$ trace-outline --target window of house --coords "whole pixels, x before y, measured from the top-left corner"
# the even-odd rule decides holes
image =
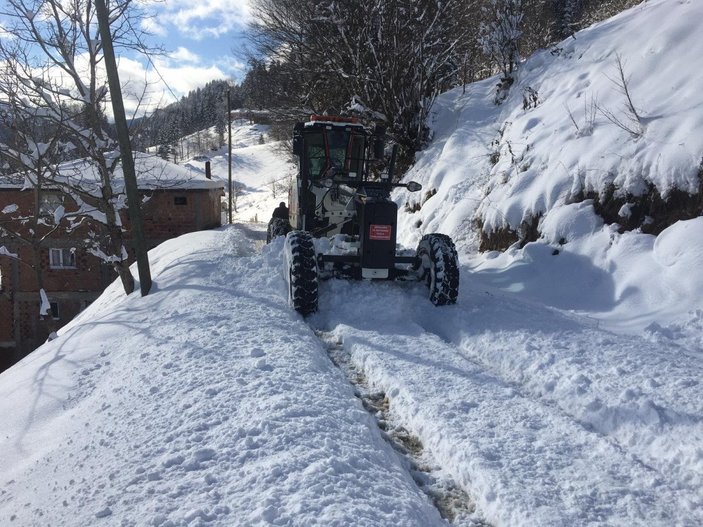
[[[60,317],[59,306],[58,302],[50,302],[50,307],[52,318],[57,321]]]
[[[49,251],[49,260],[50,268],[54,269],[67,268],[76,268],[75,248],[51,248]]]
[[[177,205],[187,205],[187,197],[185,196],[177,196],[175,197],[174,198],[174,204]]]
[[[40,216],[48,216],[53,217],[55,213],[58,208],[63,206],[63,195],[57,193],[53,193],[42,193],[40,197]]]

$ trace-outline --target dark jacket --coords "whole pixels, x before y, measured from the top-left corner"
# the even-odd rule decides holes
[[[281,203],[274,211],[272,215],[272,218],[277,218],[286,219],[286,221],[289,217],[289,211],[285,204]]]

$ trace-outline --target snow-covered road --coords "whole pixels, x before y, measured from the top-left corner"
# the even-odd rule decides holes
[[[0,516],[19,526],[150,525],[302,525],[427,526],[448,524],[418,482],[422,477],[385,438],[401,427],[417,440],[428,479],[459,488],[470,503],[456,507],[454,525],[695,525],[703,523],[701,373],[700,356],[628,336],[620,336],[598,329],[592,321],[496,292],[481,275],[464,266],[459,304],[442,308],[432,306],[421,283],[322,282],[319,312],[304,320],[286,305],[286,288],[281,267],[282,238],[264,247],[262,227],[243,224],[170,240],[151,252],[155,290],[147,297],[123,297],[116,283],[55,339],[0,376],[0,412],[4,418],[0,452]],[[329,359],[330,341],[365,381],[367,390],[383,394],[388,428],[384,432],[362,404],[344,372]]]
[[[389,395],[391,411],[402,425],[421,440],[428,456],[474,498],[487,518],[500,525],[577,525],[587,523],[619,525],[670,525],[689,514],[701,518],[701,435],[698,361],[692,362],[637,338],[617,336],[556,312],[492,294],[471,283],[472,276],[465,272],[459,305],[438,310],[424,299],[422,287],[332,282],[322,285],[321,313],[312,317],[311,323],[334,334],[374,387]],[[406,298],[409,294],[418,297],[409,306]]]

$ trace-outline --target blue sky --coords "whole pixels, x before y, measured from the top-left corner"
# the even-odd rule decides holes
[[[249,0],[168,0],[147,0],[148,8],[155,13],[155,17],[143,20],[143,27],[151,32],[155,41],[161,42],[170,50],[178,53],[173,59],[191,63],[196,62],[208,67],[215,65],[225,72],[236,76],[241,74],[242,66],[241,61],[235,61],[232,51],[237,45],[241,45],[241,33],[250,17],[250,9]]]
[[[245,41],[243,32],[251,16],[250,0],[147,0],[143,5],[153,16],[142,19],[143,28],[151,34],[152,43],[161,45],[169,52],[166,56],[156,58],[151,65],[138,57],[123,55],[120,59],[120,75],[123,83],[127,82],[133,89],[133,105],[129,101],[129,88],[125,101],[128,111],[136,106],[136,96],[142,92],[146,79],[151,85],[146,107],[163,106],[214,79],[230,78],[241,82],[247,64],[242,52]],[[142,100],[142,109],[146,108]]]
[[[251,16],[251,0],[140,0],[136,5],[143,9],[145,15],[141,19],[142,28],[150,34],[150,44],[167,49],[166,55],[153,57],[150,61],[128,49],[117,47],[116,51],[125,105],[128,115],[138,116],[174,102],[194,89],[216,79],[233,79],[238,82],[243,79],[246,67],[246,61],[243,51],[245,42],[244,31]],[[0,38],[14,38],[4,30],[3,19],[0,13]]]

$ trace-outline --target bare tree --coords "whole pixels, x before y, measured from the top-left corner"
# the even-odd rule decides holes
[[[613,111],[604,107],[599,106],[598,108],[605,117],[609,121],[630,134],[635,138],[641,137],[645,130],[645,121],[636,108],[633,102],[629,86],[629,82],[625,72],[622,57],[616,53],[617,78],[615,79],[608,77],[625,98],[625,111],[621,114],[617,114]]]
[[[239,212],[237,211],[238,199],[239,197],[245,195],[245,185],[237,181],[233,181],[232,192],[232,204],[234,212]]]
[[[484,21],[481,26],[481,41],[484,52],[499,69],[503,76],[499,85],[495,101],[498,104],[504,100],[508,90],[514,81],[514,72],[520,60],[520,51],[519,44],[522,36],[521,23],[524,15],[523,8],[523,0],[489,0],[484,9]]]
[[[273,101],[298,110],[298,114],[361,111],[363,115],[377,121],[385,120],[389,130],[410,154],[425,142],[425,120],[438,93],[452,85],[459,67],[457,55],[460,44],[466,39],[468,26],[461,22],[467,7],[464,0],[360,0],[356,2],[313,2],[302,0],[259,0],[255,35],[259,50],[276,61],[267,68],[257,63],[250,80],[252,86],[264,85]],[[276,86],[287,86],[280,91],[285,97],[278,99]]]
[[[11,38],[0,39],[0,95],[12,109],[6,116],[19,141],[17,148],[5,150],[8,165],[23,173],[36,175],[29,181],[40,186],[39,172],[43,180],[68,195],[78,204],[80,212],[103,225],[94,239],[97,246],[94,252],[113,265],[122,282],[125,292],[129,294],[134,290],[134,279],[129,269],[120,212],[125,203],[123,193],[115,186],[114,173],[119,164],[119,156],[115,155],[116,142],[108,135],[104,111],[108,92],[102,68],[102,47],[92,2],[88,0],[7,0],[0,12],[7,22],[6,29]],[[111,32],[116,46],[148,53],[139,30],[141,14],[134,0],[114,0],[108,4]],[[33,118],[54,131],[52,141],[38,143],[28,134],[27,123]],[[71,174],[65,169],[58,173],[56,163],[69,157],[82,160],[93,169]]]
[[[36,174],[35,183],[29,191],[32,193],[32,207],[28,210],[19,208],[16,204],[11,203],[0,209],[0,238],[3,242],[0,246],[0,257],[13,259],[31,270],[37,285],[39,309],[38,316],[40,323],[46,325],[47,333],[51,334],[54,330],[44,287],[44,269],[42,263],[42,254],[44,250],[44,243],[58,228],[54,221],[48,217],[49,210],[43,210],[43,197],[52,195],[44,192],[44,179],[43,174],[40,169]],[[22,258],[23,247],[29,250],[29,257]],[[0,176],[0,181],[9,179],[10,176]],[[11,243],[18,252],[13,252],[10,248]],[[59,205],[53,212],[62,213],[58,210]]]
[[[47,249],[48,240],[59,233],[71,233],[82,225],[82,214],[66,213],[64,198],[56,185],[52,183],[56,165],[66,147],[61,135],[60,128],[43,117],[44,109],[32,106],[18,107],[11,98],[9,103],[4,105],[0,111],[0,123],[7,131],[8,138],[0,150],[0,165],[7,173],[18,169],[17,173],[0,176],[0,180],[18,187],[23,185],[32,196],[31,206],[22,208],[15,204],[8,204],[0,210],[0,238],[7,244],[11,243],[18,249],[16,254],[3,245],[0,256],[11,258],[31,269],[37,286],[39,310],[38,315],[40,323],[45,325],[48,335],[54,331],[53,320],[49,312],[49,304],[44,288],[44,268],[42,264],[42,255]],[[0,80],[0,93],[13,93],[20,81],[16,78],[2,76]],[[22,248],[28,249],[29,256],[22,257]],[[61,107],[62,119],[70,112]]]

